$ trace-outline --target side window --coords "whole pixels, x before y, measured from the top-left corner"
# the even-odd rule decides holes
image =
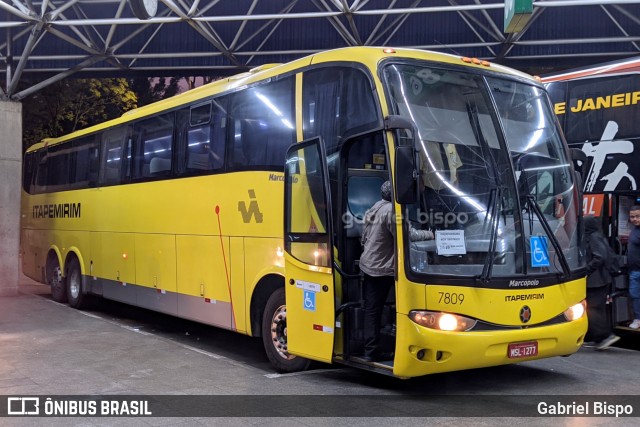
[[[125,148],[125,144],[128,132],[126,127],[120,127],[105,131],[102,135],[101,148],[101,155],[100,180],[101,185],[112,185],[121,183],[127,163]]]
[[[174,113],[172,112],[141,121],[134,125],[134,137],[133,178],[137,179],[157,177],[165,177],[171,175],[172,165],[172,154],[174,119]]]
[[[47,174],[46,183],[47,191],[61,191],[65,190],[69,183],[69,165],[71,146],[70,144],[62,144],[64,145],[51,147],[48,152],[47,159]]]
[[[99,145],[95,135],[90,136],[78,139],[72,142],[73,149],[70,156],[70,188],[85,188],[96,185],[98,177],[99,163]]]
[[[303,84],[303,134],[305,140],[317,136],[322,136],[327,150],[327,154],[331,154],[337,151],[344,135],[359,133],[376,127],[380,122],[378,110],[370,82],[365,73],[357,69],[345,67],[331,67],[312,70],[304,73]]]
[[[34,190],[33,186],[37,164],[37,160],[39,156],[39,152],[31,152],[25,154],[23,164],[23,173],[22,177],[23,181],[23,190],[29,194],[33,194]]]
[[[227,116],[225,107],[226,103],[224,98],[219,98],[212,101],[194,106],[177,112],[177,126],[179,130],[179,143],[180,149],[178,173],[191,175],[198,174],[205,174],[220,170],[224,167],[225,150],[226,120]]]
[[[294,81],[292,77],[282,80],[250,88],[236,93],[230,96],[229,105],[230,118],[229,122],[230,150],[229,156],[231,167],[238,169],[253,169],[284,170],[284,165],[286,150],[295,140],[294,95]]]
[[[47,161],[48,155],[46,149],[41,151],[37,152],[36,157],[34,160],[35,175],[34,179],[33,192],[36,193],[42,193],[46,191],[47,187]]]

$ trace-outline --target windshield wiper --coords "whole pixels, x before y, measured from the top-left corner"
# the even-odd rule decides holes
[[[494,198],[491,208],[487,215],[492,215],[490,221],[491,233],[487,255],[487,259],[485,262],[482,273],[480,276],[480,280],[486,285],[490,279],[492,274],[492,269],[494,264],[496,241],[497,243],[497,234],[499,219],[498,209],[501,208],[502,192],[502,188],[499,186],[494,189],[490,190]]]
[[[562,267],[564,278],[568,279],[570,275],[570,269],[566,258],[561,248],[559,243],[536,201],[534,195],[526,195],[526,203],[529,207],[536,215],[545,232],[549,238]]]
[[[492,174],[496,187],[490,191],[494,197],[491,209],[487,211],[487,216],[492,215],[490,222],[491,232],[487,256],[479,279],[486,285],[491,278],[494,262],[499,218],[498,209],[501,208],[502,194],[502,185],[498,170],[497,162],[489,145],[483,133],[478,116],[478,107],[473,97],[479,94],[479,91],[471,91],[465,94],[466,107],[472,130],[477,141],[483,152],[489,154],[484,158],[489,160],[492,170]]]

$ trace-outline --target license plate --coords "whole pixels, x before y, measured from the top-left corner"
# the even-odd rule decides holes
[[[524,343],[513,343],[508,345],[508,358],[523,358],[535,356],[538,354],[538,342],[526,342]]]

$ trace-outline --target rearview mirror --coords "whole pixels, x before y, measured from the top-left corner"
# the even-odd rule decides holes
[[[396,201],[401,204],[412,204],[417,202],[417,176],[415,162],[415,151],[413,146],[404,145],[396,147],[395,155],[395,191]]]

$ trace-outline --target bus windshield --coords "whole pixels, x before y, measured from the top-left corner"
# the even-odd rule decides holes
[[[541,88],[515,80],[489,77],[419,65],[393,64],[385,67],[385,78],[391,98],[392,110],[413,120],[420,172],[418,202],[404,207],[406,241],[411,235],[410,228],[433,230],[434,240],[409,242],[408,268],[414,273],[474,277],[484,280],[521,275],[569,275],[582,264],[579,248],[577,190],[574,185],[573,171],[544,92]]]

